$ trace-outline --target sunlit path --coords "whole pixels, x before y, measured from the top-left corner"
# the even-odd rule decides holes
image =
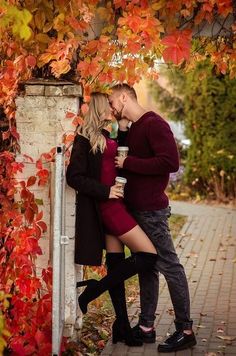
[[[236,256],[236,209],[181,202],[172,202],[172,213],[187,215],[188,219],[181,232],[175,242],[178,254],[185,268],[189,283],[192,307],[192,317],[194,321],[194,330],[196,334],[198,343],[194,349],[171,353],[167,355],[188,356],[206,355],[210,356],[219,355],[236,355],[236,264],[235,260]],[[165,338],[167,334],[174,331],[172,307],[167,287],[163,276],[161,279],[159,304],[156,313],[156,323],[157,337],[156,344],[145,344],[140,348],[130,348],[121,343],[113,346],[110,340],[101,355],[106,356],[110,355],[117,356],[158,356],[157,344]],[[137,300],[128,311],[133,324],[136,324],[139,311],[139,301]]]

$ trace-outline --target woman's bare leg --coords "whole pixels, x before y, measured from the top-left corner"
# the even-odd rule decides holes
[[[124,252],[124,244],[116,237],[112,235],[108,235],[108,233],[105,237],[106,245],[106,249],[107,253],[111,253],[109,252],[116,253],[120,253]]]
[[[148,237],[145,233],[140,227],[141,226],[137,225],[135,227],[126,233],[118,237],[118,238],[124,245],[128,246],[131,251],[134,252],[146,252],[150,253],[157,254],[156,249],[149,238]]]

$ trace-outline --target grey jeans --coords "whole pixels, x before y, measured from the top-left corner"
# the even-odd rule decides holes
[[[151,240],[155,246],[158,254],[156,265],[152,272],[139,273],[141,311],[139,319],[139,323],[144,326],[151,327],[154,323],[158,300],[159,288],[159,272],[163,274],[167,282],[175,314],[175,324],[177,330],[192,329],[192,321],[190,318],[190,302],[188,285],[184,269],[180,262],[175,250],[169,228],[168,219],[171,215],[169,207],[165,209],[153,211],[131,211],[132,214]]]

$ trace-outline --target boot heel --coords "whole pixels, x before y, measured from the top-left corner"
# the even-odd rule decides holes
[[[78,288],[84,286],[89,286],[93,284],[93,283],[97,281],[93,279],[89,279],[87,280],[81,281],[76,283],[76,288]]]

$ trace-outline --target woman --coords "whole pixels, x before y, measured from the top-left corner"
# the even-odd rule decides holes
[[[137,273],[152,269],[157,257],[156,249],[147,236],[128,212],[125,207],[119,185],[114,184],[117,173],[114,160],[117,149],[117,143],[109,138],[109,133],[105,129],[110,122],[111,111],[106,94],[92,93],[89,105],[89,109],[84,118],[84,123],[79,129],[74,141],[70,162],[66,174],[68,184],[77,191],[75,262],[80,264],[95,265],[101,264],[102,250],[105,244],[107,255],[107,275],[99,281],[91,280],[79,282],[78,286],[87,286],[79,298],[79,304],[83,313],[87,313],[87,304],[109,289],[116,315],[116,319],[113,325],[113,342],[123,341],[130,346],[141,346],[142,342],[133,338],[128,318],[126,306],[124,281]],[[131,257],[125,259],[123,245],[127,245],[133,253]]]

